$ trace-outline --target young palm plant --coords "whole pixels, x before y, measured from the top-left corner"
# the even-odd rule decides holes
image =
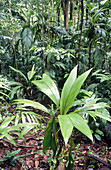
[[[78,129],[81,132],[86,136],[92,141],[93,141],[93,137],[89,127],[87,123],[82,116],[82,112],[83,114],[86,112],[91,116],[94,118],[97,116],[101,117],[107,120],[111,121],[110,117],[104,115],[98,111],[96,110],[99,108],[109,107],[106,103],[100,102],[95,104],[93,103],[99,100],[95,100],[88,105],[85,105],[81,108],[77,108],[71,112],[70,109],[74,103],[75,99],[77,96],[84,82],[90,73],[92,69],[89,70],[84,73],[77,78],[77,65],[71,72],[64,85],[61,94],[61,98],[59,92],[59,91],[55,83],[48,75],[44,74],[42,80],[31,81],[35,84],[35,85],[53,101],[56,106],[54,108],[52,103],[51,108],[52,109],[48,109],[44,106],[37,102],[28,100],[26,99],[19,99],[15,100],[16,103],[25,105],[26,106],[32,106],[45,112],[46,112],[51,115],[51,118],[48,123],[46,127],[46,130],[43,143],[43,151],[45,151],[50,148],[53,150],[54,156],[56,155],[57,161],[58,159],[63,147],[67,144],[70,137],[74,128]]]

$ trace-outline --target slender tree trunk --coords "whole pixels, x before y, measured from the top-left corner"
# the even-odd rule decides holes
[[[69,0],[61,0],[61,6],[63,10],[64,16],[64,27],[67,28],[68,26],[68,12]]]
[[[80,61],[80,57],[81,45],[82,35],[83,23],[84,9],[83,0],[81,0],[81,19],[80,32],[80,37],[79,41],[78,54],[78,66]]]
[[[65,5],[64,18],[64,27],[67,28],[68,26],[68,8],[69,0],[65,0]]]
[[[90,69],[91,65],[91,50],[94,37],[94,28],[95,30],[94,25],[92,25],[91,30],[88,37],[89,37],[89,66],[88,66]]]
[[[58,20],[58,27],[60,24],[60,8],[59,4],[57,8]]]
[[[44,13],[43,3],[42,4],[42,47],[44,47],[44,24],[43,11]],[[44,48],[43,50],[43,74],[45,71],[45,65],[44,52]]]
[[[18,70],[18,66],[17,61],[16,54],[15,41],[14,42],[14,46],[13,49],[14,47],[14,52],[15,64],[17,70]],[[19,83],[19,76],[17,71],[17,79]]]
[[[88,66],[90,70],[91,64],[91,53],[92,41],[90,41],[89,48],[89,66]]]
[[[80,4],[77,0],[78,9],[78,13],[77,22],[77,31],[79,28],[80,16]]]
[[[88,17],[88,13],[89,11],[87,5],[86,8],[86,24],[87,26]],[[86,4],[87,2],[87,0],[86,0]]]
[[[70,0],[70,20],[73,20],[73,0]]]
[[[73,18],[73,25],[75,29],[76,22],[76,18],[75,11],[74,9],[73,14],[74,18],[73,16],[74,20]]]

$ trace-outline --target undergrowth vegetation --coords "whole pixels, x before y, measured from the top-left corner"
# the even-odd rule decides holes
[[[73,169],[75,165],[76,156],[79,151],[80,143],[75,147],[76,142],[79,134],[84,135],[89,143],[106,142],[110,148],[111,134],[111,60],[111,13],[110,9],[111,3],[109,0],[99,1],[79,0],[52,0],[54,1],[42,0],[37,1],[32,0],[26,1],[4,0],[4,4],[1,0],[0,5],[1,12],[0,13],[0,58],[0,142],[5,143],[10,146],[13,146],[17,149],[13,151],[7,151],[6,155],[0,159],[0,167],[7,159],[13,167],[24,155],[16,155],[20,152],[17,141],[22,140],[26,143],[26,134],[35,134],[40,130],[44,129],[44,134],[42,137],[42,151],[38,154],[43,156],[50,151],[48,161],[48,166],[53,169],[59,167],[63,163],[65,169]],[[34,159],[36,160],[36,154]],[[104,164],[109,167],[111,166]]]

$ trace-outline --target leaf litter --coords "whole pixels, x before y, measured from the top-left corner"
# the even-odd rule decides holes
[[[15,147],[7,141],[3,140],[5,141],[0,140],[0,160],[5,157],[6,156],[8,151],[12,152],[17,150],[19,149],[21,150],[17,153],[19,154],[14,155],[13,159],[15,159],[15,161],[12,165],[12,160],[8,159],[7,160],[2,162],[0,161],[0,170],[40,170],[38,169],[45,170],[49,170],[51,166],[51,163],[53,159],[53,155],[51,150],[46,151],[48,152],[43,153],[42,149],[43,147],[43,140],[45,132],[45,125],[43,122],[43,128],[38,130],[36,130],[36,128],[34,133],[31,131],[27,134],[24,136],[25,140],[20,139],[17,141],[16,139],[17,147],[18,148]],[[108,147],[108,144],[104,140],[100,141],[96,141],[93,143],[89,140],[82,134],[78,131],[75,139],[74,136],[71,136],[72,139],[74,139],[74,148],[72,148],[72,154],[74,157],[74,165],[73,169],[76,170],[96,170],[94,169],[103,170],[107,170],[111,169],[111,147]],[[66,162],[65,158],[61,158],[61,160],[60,164],[56,170],[65,170],[64,162]],[[67,151],[67,146],[66,149]]]

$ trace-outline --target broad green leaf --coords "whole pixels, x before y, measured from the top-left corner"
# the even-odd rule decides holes
[[[68,140],[71,135],[72,131],[74,127],[78,129],[80,131],[91,140],[93,141],[92,133],[91,132],[88,125],[86,123],[82,117],[77,114],[72,112],[73,113],[71,113],[67,115],[59,115],[58,117],[61,130],[65,143],[66,145],[68,141]]]
[[[37,102],[26,99],[18,99],[13,101],[15,102],[13,103],[18,104],[24,104],[24,106],[30,106],[43,111],[47,113],[49,113],[49,111],[46,107],[41,104]]]
[[[79,115],[73,112],[69,114],[68,115],[72,122],[74,127],[76,128],[80,131],[91,140],[93,141],[93,139],[91,131],[89,127],[83,118]]]
[[[11,66],[9,66],[10,68],[16,72],[18,72],[26,81],[28,84],[28,79],[27,78],[21,71],[16,69]]]
[[[74,100],[78,94],[80,90],[81,87],[89,74],[92,69],[91,69],[87,71],[81,75],[76,79],[77,71],[77,65],[71,72],[69,76],[64,85],[61,96],[60,107],[60,112],[62,115],[67,113],[67,112],[72,105],[74,101]]]
[[[65,107],[69,97],[70,92],[75,81],[77,76],[77,65],[71,72],[69,76],[64,85],[61,96],[60,105],[60,112],[61,114],[65,114]]]
[[[51,149],[53,150],[54,154],[56,153],[56,149],[57,149],[55,141],[55,139],[52,135],[51,144]]]
[[[68,115],[59,115],[58,117],[61,130],[65,143],[66,144],[67,144],[69,137],[70,137],[74,126],[73,127],[73,122],[71,120]]]
[[[47,125],[45,134],[43,142],[43,152],[44,152],[50,148],[51,148],[52,132],[53,128],[53,124],[54,118],[53,118],[51,119],[50,119]]]
[[[32,83],[33,83],[44,93],[58,106],[59,106],[60,101],[60,97],[59,92],[55,83],[54,82],[48,75],[44,74],[43,75],[43,79],[42,80],[32,81]]]

